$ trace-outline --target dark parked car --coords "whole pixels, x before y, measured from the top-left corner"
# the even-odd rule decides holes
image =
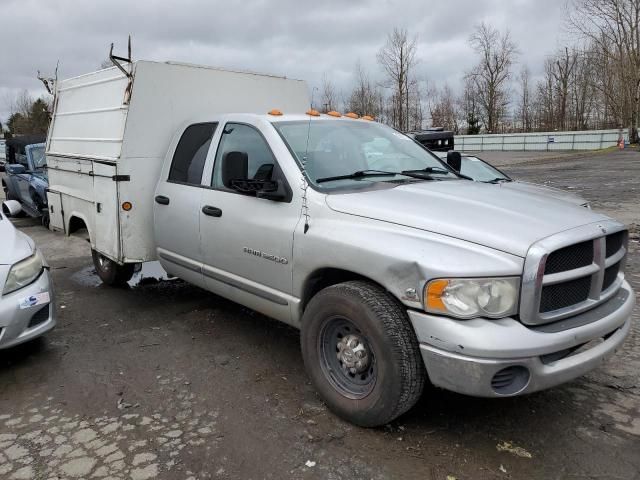
[[[448,131],[441,127],[433,127],[420,131],[408,132],[407,135],[418,142],[425,147],[432,151],[447,152],[454,149],[455,146],[454,141],[454,134],[452,131]]]
[[[42,217],[44,226],[48,224],[48,216],[46,190],[48,186],[45,151],[44,136],[24,136],[10,139],[6,141],[6,162],[5,166],[6,176],[1,181],[6,198],[19,201],[22,205],[24,212],[33,217]]]

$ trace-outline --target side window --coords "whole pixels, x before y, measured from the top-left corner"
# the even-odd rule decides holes
[[[215,159],[213,176],[211,185],[216,188],[228,190],[223,184],[222,180],[221,167],[222,159],[231,153],[235,157],[239,157],[238,153],[247,154],[248,166],[248,179],[265,180],[269,180],[273,179],[273,174],[276,162],[268,145],[260,133],[254,128],[250,126],[241,124],[228,123],[225,126],[216,155]]]
[[[217,123],[203,123],[191,125],[185,130],[178,143],[172,161],[168,178],[168,182],[182,183],[194,185],[200,185],[205,162],[207,154]]]

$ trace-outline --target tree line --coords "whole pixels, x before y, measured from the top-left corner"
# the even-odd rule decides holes
[[[640,110],[640,0],[570,0],[566,28],[575,35],[575,43],[562,47],[546,57],[543,77],[534,83],[528,66],[523,62],[519,63],[520,51],[508,30],[502,32],[485,23],[478,24],[467,41],[477,56],[475,65],[464,73],[459,94],[448,84],[427,86],[425,79],[418,78],[416,66],[419,60],[416,36],[411,36],[406,29],[394,28],[376,55],[376,61],[383,75],[381,81],[373,80],[358,60],[355,66],[354,84],[347,94],[338,93],[330,78],[323,76],[320,95],[313,95],[314,107],[322,111],[347,110],[362,115],[370,115],[402,131],[420,130],[429,125],[442,127],[461,134],[575,130],[629,127],[631,141],[637,142]],[[11,134],[46,133],[49,120],[49,102],[43,98],[34,99],[24,92],[11,105],[11,114],[4,128]]]
[[[572,0],[568,5],[567,29],[575,38],[575,42],[547,55],[542,78],[533,83],[529,67],[523,62],[519,63],[520,51],[508,30],[502,32],[485,23],[479,24],[467,40],[477,57],[475,65],[463,75],[460,93],[456,94],[450,85],[425,87],[425,80],[419,81],[415,70],[418,62],[417,38],[404,29],[394,29],[377,55],[377,63],[383,73],[382,81],[374,83],[358,61],[355,70],[355,83],[351,91],[341,98],[330,80],[324,77],[317,107],[324,111],[343,108],[361,115],[372,115],[402,131],[419,130],[430,124],[465,134],[596,129],[628,127],[632,141],[637,142],[640,105],[640,0]]]

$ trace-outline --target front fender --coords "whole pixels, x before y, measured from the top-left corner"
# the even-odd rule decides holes
[[[335,268],[349,271],[368,278],[383,286],[409,308],[423,309],[422,292],[426,282],[433,278],[448,277],[515,276],[522,274],[524,258],[473,243],[418,229],[331,211],[323,210],[323,215],[316,214],[312,216],[310,227],[305,235],[300,229],[296,233],[294,243],[294,258],[293,283],[295,296],[302,298],[306,281],[318,270],[324,268]]]

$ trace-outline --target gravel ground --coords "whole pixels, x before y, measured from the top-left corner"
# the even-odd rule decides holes
[[[592,373],[562,387],[524,397],[501,400],[474,399],[435,389],[428,390],[417,407],[394,423],[379,429],[359,429],[334,417],[318,399],[303,370],[297,331],[180,281],[148,283],[120,290],[101,286],[94,275],[86,241],[47,232],[31,220],[21,219],[16,223],[41,246],[51,265],[57,294],[59,327],[41,341],[0,353],[0,479],[152,478],[177,479],[237,478],[368,479],[404,478],[411,479],[523,479],[640,479],[640,361],[638,307],[632,334],[616,357]],[[625,150],[604,155],[572,156],[503,167],[513,177],[570,189],[590,199],[593,206],[633,225],[627,275],[636,291],[640,291],[640,245],[638,241],[640,218],[640,154]]]

